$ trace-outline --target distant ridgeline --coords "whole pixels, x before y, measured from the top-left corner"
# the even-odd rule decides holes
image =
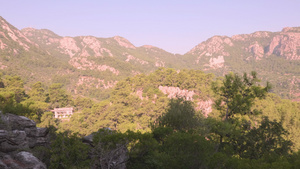
[[[172,68],[179,70],[184,68],[200,70],[220,76],[224,75],[230,71],[241,74],[245,72],[255,71],[259,73],[264,82],[269,81],[273,84],[273,92],[277,94],[281,97],[299,101],[300,97],[300,50],[300,27],[286,28],[279,32],[273,32],[261,31],[250,34],[235,35],[231,37],[223,36],[215,36],[199,44],[183,55],[175,55],[153,46],[148,45],[137,47],[130,43],[127,39],[117,36],[110,38],[101,38],[90,36],[66,37],[60,36],[49,30],[43,29],[25,28],[20,31],[0,16],[0,70],[5,75],[18,75],[24,80],[26,89],[36,82],[40,81],[46,84],[57,83],[63,84],[64,88],[73,95],[92,97],[98,100],[103,100],[109,98],[110,90],[116,85],[118,81],[143,73],[149,73],[154,71],[161,67]]]

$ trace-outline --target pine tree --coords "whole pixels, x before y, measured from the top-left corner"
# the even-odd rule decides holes
[[[240,114],[244,115],[247,114],[254,114],[258,112],[258,110],[251,111],[251,108],[256,98],[260,99],[265,97],[269,90],[270,92],[271,86],[268,82],[265,87],[261,87],[258,83],[261,81],[257,77],[257,73],[253,71],[250,77],[245,73],[242,78],[237,74],[230,73],[226,75],[221,85],[215,81],[213,84],[213,90],[219,97],[215,102],[215,106],[221,113],[224,117],[226,121],[234,117],[235,115]]]

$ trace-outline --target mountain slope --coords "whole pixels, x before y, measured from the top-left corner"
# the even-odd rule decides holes
[[[47,29],[41,29],[27,28],[19,30],[11,25],[1,17],[0,19],[0,69],[3,74],[13,74],[20,75],[28,85],[36,81],[41,81],[47,83],[52,83],[54,82],[63,83],[68,90],[74,94],[89,96],[101,99],[109,97],[107,89],[111,88],[120,80],[133,75],[152,72],[160,67],[168,67],[178,69],[184,68],[201,70],[221,76],[230,71],[238,73],[257,71],[264,81],[270,81],[273,85],[273,92],[278,94],[283,98],[287,98],[295,100],[300,100],[300,27],[285,28],[280,32],[273,32],[261,31],[250,34],[235,35],[231,37],[223,36],[214,36],[196,46],[184,55],[175,55],[167,52],[159,48],[148,45],[137,47],[124,38],[119,36],[108,38],[101,38],[90,36],[66,37],[62,37]]]
[[[108,89],[115,85],[116,82],[127,77],[142,73],[147,73],[155,70],[159,67],[173,67],[180,68],[179,61],[181,56],[171,54],[161,49],[147,45],[140,47],[136,47],[125,38],[117,36],[110,38],[99,38],[91,36],[67,37],[62,37],[46,29],[39,30],[31,28],[26,28],[21,30],[23,34],[46,50],[48,54],[58,57],[65,58],[68,64],[73,67],[73,72],[79,72],[77,79],[67,76],[71,80],[69,88],[76,94],[81,94],[95,97],[102,94],[98,89]]]
[[[192,68],[197,69],[201,69],[219,75],[223,75],[228,72],[231,71],[238,73],[248,72],[253,70],[258,72],[260,76],[262,76],[264,81],[270,81],[273,85],[274,92],[280,95],[284,98],[299,99],[300,91],[300,27],[296,28],[285,28],[280,32],[269,32],[263,31],[250,34],[236,35],[231,37],[223,36],[215,36],[201,43],[185,54],[185,58],[187,58]]]
[[[140,47],[136,47],[124,38],[117,36],[110,38],[99,38],[91,36],[67,37],[62,37],[49,30],[45,29],[38,30],[33,28],[26,28],[21,31],[11,25],[4,19],[0,17],[0,68],[3,74],[10,74],[19,75],[24,79],[27,86],[36,81],[41,81],[45,83],[63,83],[68,90],[74,94],[78,94],[95,97],[99,99],[103,99],[108,97],[106,90],[114,86],[116,82],[127,77],[142,73],[147,73],[155,70],[159,67],[174,67],[179,68],[179,60],[181,56],[171,54],[161,49],[148,45]]]
[[[1,69],[3,74],[12,74],[19,75],[27,81],[49,81],[55,73],[67,71],[71,68],[69,65],[64,63],[63,58],[53,56],[48,54],[47,51],[42,48],[37,44],[26,37],[23,33],[0,17],[0,55]]]
[[[83,69],[81,70],[91,69],[108,70],[117,75],[124,72],[126,76],[130,75],[133,71],[146,72],[150,70],[154,70],[158,67],[171,66],[175,56],[161,49],[147,45],[140,47],[136,47],[125,38],[117,36],[110,38],[99,38],[91,36],[67,37],[61,37],[48,30],[38,30],[31,28],[26,28],[21,30],[27,37],[41,46],[45,49],[52,55],[58,55],[67,56],[70,58],[69,63],[77,69]],[[131,71],[127,70],[119,70],[123,68],[109,61],[117,62],[120,61],[125,67],[129,67]],[[100,60],[103,66],[99,66],[100,63],[94,63]],[[106,65],[102,63],[108,63],[111,65]]]

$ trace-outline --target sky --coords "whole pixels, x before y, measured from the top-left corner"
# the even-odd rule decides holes
[[[25,0],[0,0],[0,15],[11,24],[19,29],[30,27],[38,29],[48,29],[61,36],[79,36],[90,35],[105,38],[116,36],[121,36],[127,39],[136,46],[151,45],[161,48],[169,52],[183,54],[187,52],[200,43],[215,35],[230,36],[238,34],[248,34],[257,31],[269,31],[276,32],[280,31],[285,27],[300,27],[300,0]]]

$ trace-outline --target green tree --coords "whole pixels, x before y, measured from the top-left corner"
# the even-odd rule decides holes
[[[43,114],[41,118],[41,123],[38,124],[39,127],[48,127],[53,126],[57,128],[59,123],[59,120],[54,118],[54,116],[53,112],[47,112],[43,113]]]
[[[93,140],[94,149],[91,152],[92,157],[93,161],[93,165],[92,163],[93,168],[108,168],[106,169],[113,168],[124,168],[126,163],[128,159],[128,152],[127,147],[133,138],[132,138],[127,134],[135,134],[131,132],[123,133],[125,134],[115,131],[113,131],[109,128],[103,128],[98,131],[98,132],[94,133]]]
[[[81,138],[78,137],[77,134],[71,134],[71,136],[68,132],[64,132],[62,133],[58,133],[54,139],[53,137],[53,139],[50,146],[51,147],[50,152],[51,156],[50,161],[50,167],[48,168],[58,169],[56,168],[67,169],[72,168],[76,169],[89,168],[90,162],[88,158],[89,146],[83,143],[82,144]]]
[[[83,110],[85,108],[91,108],[93,105],[94,104],[92,100],[88,98],[81,97],[77,97],[74,101],[74,104],[78,110]]]
[[[63,87],[63,85],[59,83],[53,83],[49,88],[49,93],[50,103],[52,108],[62,107],[69,106],[73,104],[72,101],[71,96],[67,94],[65,90],[61,87]]]
[[[214,152],[214,148],[212,144],[202,136],[186,132],[175,132],[167,137],[164,142],[158,149],[160,152],[159,154],[155,154],[155,159],[159,161],[159,168],[172,168],[185,169],[187,168],[192,169],[207,168],[207,161]]]
[[[45,112],[49,110],[49,103],[46,103],[47,98],[45,90],[43,87],[43,85],[41,82],[37,82],[32,85],[31,86],[31,90],[28,91],[28,94],[29,98],[23,101],[22,104],[24,105],[28,105],[28,106],[32,111],[30,115],[30,118],[34,120],[35,122],[40,123],[41,121],[41,117],[43,114]]]
[[[267,93],[271,88],[269,83],[264,87],[258,86],[260,81],[257,77],[257,73],[252,71],[250,78],[245,72],[242,78],[237,74],[230,73],[224,76],[226,77],[221,84],[214,81],[212,89],[219,98],[215,102],[215,106],[221,113],[225,117],[225,121],[232,118],[236,115],[239,114],[243,115],[248,114],[253,114],[258,113],[258,110],[251,111],[251,108],[256,98],[264,98]]]
[[[255,159],[259,159],[267,155],[272,155],[276,154],[278,156],[287,156],[291,149],[291,145],[292,145],[291,141],[286,140],[286,135],[288,134],[284,128],[283,128],[281,123],[274,121],[270,121],[266,116],[262,121],[261,125],[257,128],[254,128],[243,134],[242,135],[239,139],[234,142],[238,143],[236,148],[238,148],[239,155],[243,158]],[[232,139],[236,139],[238,137],[236,137]]]
[[[3,80],[4,88],[0,88],[0,93],[5,92],[10,92],[14,94],[14,98],[17,103],[19,103],[24,100],[25,96],[26,96],[24,87],[24,83],[23,82],[19,76],[5,76]]]
[[[41,82],[37,82],[35,83],[31,86],[31,90],[28,93],[29,96],[31,100],[45,102],[47,98],[45,90],[43,87],[43,84]]]
[[[214,133],[219,135],[219,143],[217,147],[216,151],[224,150],[231,137],[236,137],[236,133],[240,130],[240,123],[238,119],[234,119],[235,116],[240,115],[247,115],[258,114],[260,110],[252,109],[255,99],[260,98],[258,99],[264,98],[267,93],[271,88],[270,84],[267,83],[266,87],[262,87],[257,84],[261,81],[257,77],[256,72],[251,72],[250,78],[245,72],[242,78],[237,74],[230,73],[226,75],[224,80],[222,82],[218,81],[212,83],[212,88],[216,95],[215,106],[220,113],[224,120],[224,122],[218,123],[220,127],[215,128]],[[224,138],[227,138],[226,143],[224,143]]]
[[[165,113],[157,119],[157,122],[159,126],[164,126],[173,128],[175,130],[182,131],[189,130],[194,128],[198,125],[199,119],[194,108],[193,103],[193,102],[185,100],[181,98],[177,98],[179,99],[171,99],[169,105],[169,107]]]

